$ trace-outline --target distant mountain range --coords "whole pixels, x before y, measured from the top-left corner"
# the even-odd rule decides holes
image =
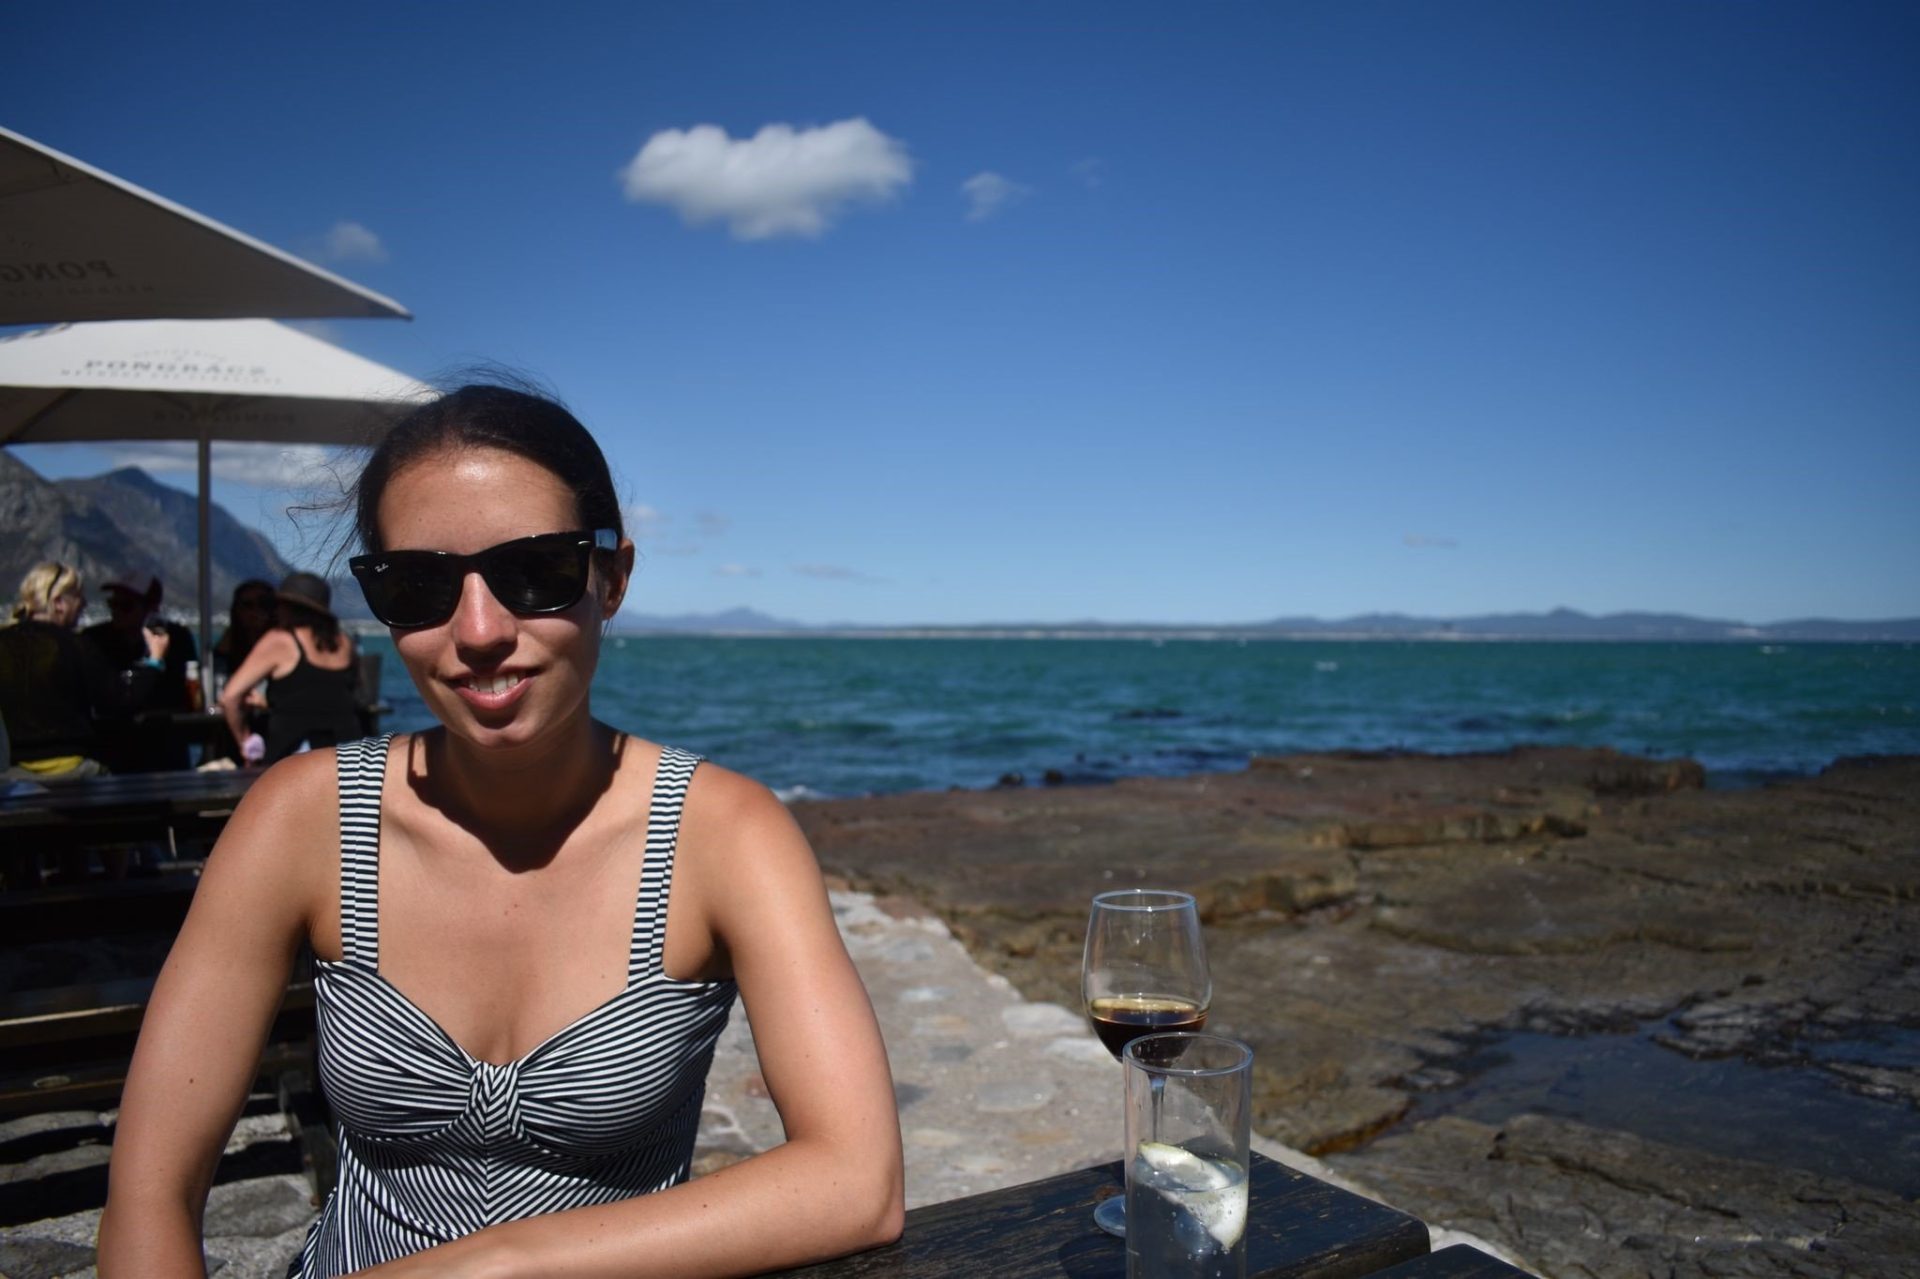
[[[621,614],[614,629],[621,634],[802,635],[1000,637],[1152,637],[1455,640],[1711,641],[1782,642],[1791,641],[1920,642],[1920,618],[1867,621],[1808,619],[1761,625],[1667,613],[1630,612],[1595,616],[1564,608],[1545,613],[1510,613],[1441,619],[1380,612],[1331,621],[1290,615],[1258,623],[1209,626],[1084,622],[917,626],[810,625],[743,607],[714,613],[671,615]],[[189,616],[195,608],[197,512],[194,498],[133,467],[86,479],[48,480],[0,448],[0,589],[10,601],[14,588],[31,565],[51,557],[77,564],[96,602],[98,585],[115,579],[143,585],[151,575],[166,586],[168,612]],[[216,611],[223,613],[235,585],[251,577],[276,583],[292,569],[267,540],[216,505],[211,509],[213,598]],[[349,621],[371,621],[356,585],[342,577],[333,581],[335,610]]]
[[[6,450],[0,450],[0,591],[9,605],[22,576],[35,564],[52,558],[74,565],[81,573],[96,612],[102,607],[98,587],[111,580],[140,586],[156,576],[165,588],[164,612],[187,617],[197,612],[197,502],[193,496],[159,482],[139,468],[124,468],[86,479],[47,480]],[[215,612],[224,612],[236,585],[253,577],[277,584],[292,569],[264,535],[237,520],[216,504],[210,509],[212,596]],[[336,580],[333,599],[344,618],[368,617],[356,587]]]
[[[1088,621],[1069,623],[1012,623],[954,626],[888,626],[812,625],[778,618],[745,607],[717,613],[658,616],[623,614],[615,628],[622,633],[974,637],[1119,638],[1123,637],[1301,639],[1648,641],[1679,642],[1920,642],[1920,618],[1865,622],[1807,619],[1757,626],[1739,622],[1697,618],[1679,614],[1635,612],[1595,616],[1564,608],[1545,613],[1494,614],[1455,618],[1436,618],[1394,614],[1370,614],[1332,621],[1303,617],[1282,617],[1254,624],[1210,625],[1123,624]]]

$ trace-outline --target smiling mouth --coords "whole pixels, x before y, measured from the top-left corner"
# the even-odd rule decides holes
[[[521,683],[522,677],[516,674],[504,674],[490,677],[477,677],[456,681],[456,686],[469,689],[480,694],[495,695],[509,691]]]

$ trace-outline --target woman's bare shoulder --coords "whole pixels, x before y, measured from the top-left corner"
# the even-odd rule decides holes
[[[291,836],[309,830],[317,817],[337,815],[337,770],[335,749],[328,748],[292,755],[266,769],[248,789],[228,826],[244,819],[251,825],[266,825]]]
[[[783,829],[794,827],[788,809],[771,790],[762,783],[711,761],[703,761],[695,772],[688,790],[682,822],[682,831],[694,831],[708,839],[727,837],[735,839],[763,834],[769,825]]]
[[[288,921],[316,919],[337,889],[338,803],[333,751],[327,748],[293,756],[268,768],[248,789],[209,856],[199,891],[229,902],[236,908],[261,911]]]

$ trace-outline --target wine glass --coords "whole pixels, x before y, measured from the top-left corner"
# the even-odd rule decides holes
[[[1191,895],[1174,891],[1131,889],[1101,893],[1093,898],[1083,957],[1083,1000],[1093,1029],[1116,1060],[1130,1041],[1148,1033],[1201,1030],[1207,1018],[1212,990],[1195,900]],[[1096,1223],[1110,1234],[1125,1236],[1125,1199],[1117,1196],[1101,1201],[1095,1212]]]

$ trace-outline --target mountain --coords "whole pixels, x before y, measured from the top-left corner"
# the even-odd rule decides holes
[[[1871,621],[1799,620],[1763,625],[1669,613],[1627,612],[1595,616],[1561,607],[1546,613],[1512,613],[1436,619],[1398,614],[1369,614],[1333,621],[1285,616],[1234,631],[1303,637],[1629,641],[1920,641],[1920,618]]]
[[[1861,621],[1809,619],[1762,625],[1668,613],[1632,612],[1595,616],[1562,607],[1546,613],[1511,613],[1442,618],[1393,613],[1366,614],[1335,620],[1290,616],[1252,624],[1180,625],[1086,621],[914,626],[894,625],[816,625],[783,620],[744,607],[723,612],[670,616],[622,615],[616,629],[623,633],[642,633],[968,637],[1298,639],[1586,641],[1591,642],[1920,642],[1920,618]]]
[[[5,450],[0,450],[0,590],[10,602],[19,581],[34,564],[53,558],[78,567],[97,609],[101,584],[118,580],[142,587],[150,577],[158,577],[166,588],[165,611],[182,616],[196,612],[197,566],[197,505],[195,497],[160,483],[138,468],[125,468],[92,478],[49,481]],[[210,510],[212,596],[216,611],[223,611],[235,586],[251,577],[277,583],[292,569],[261,533],[239,522],[216,504]]]
[[[645,633],[763,634],[803,631],[811,629],[804,624],[781,619],[749,608],[739,607],[721,612],[664,616],[628,613],[621,613],[616,622],[616,632],[624,634]]]

